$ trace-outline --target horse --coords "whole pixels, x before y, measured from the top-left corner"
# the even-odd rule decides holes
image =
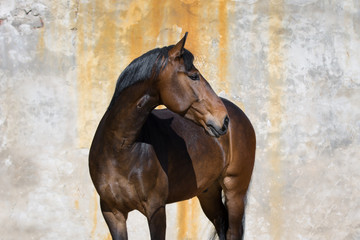
[[[243,238],[243,223],[246,194],[250,182],[254,164],[256,139],[252,125],[243,111],[230,101],[218,97],[209,84],[193,64],[194,56],[190,51],[184,48],[187,32],[177,44],[154,49],[133,60],[119,76],[112,99],[96,130],[89,153],[89,165],[90,175],[99,197],[102,214],[114,240],[123,240],[128,238],[126,224],[128,213],[133,210],[137,210],[147,217],[151,239],[165,239],[166,225],[165,205],[171,203],[197,197],[204,213],[214,226],[219,238],[231,240]],[[160,105],[165,105],[166,109],[155,109]]]

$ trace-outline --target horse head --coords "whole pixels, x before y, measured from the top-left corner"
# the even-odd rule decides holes
[[[199,71],[193,64],[193,55],[187,50],[184,47],[187,35],[187,32],[184,37],[175,45],[168,50],[168,58],[165,66],[158,76],[158,89],[161,102],[169,109],[174,112],[181,115],[197,124],[202,126],[209,135],[216,137],[226,134],[228,128],[229,120],[227,111],[223,103],[213,90],[209,84]]]

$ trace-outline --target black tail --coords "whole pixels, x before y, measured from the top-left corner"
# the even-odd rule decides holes
[[[220,237],[218,234],[216,230],[214,229],[211,235],[210,236],[209,240],[218,240],[216,239],[222,240],[226,240],[226,235],[228,227],[228,218],[226,217],[225,219],[221,219],[220,224],[220,229],[221,227],[220,233]],[[217,237],[218,235],[218,239]]]
[[[228,219],[226,218],[227,219],[222,219],[221,224],[222,233],[219,237],[215,229],[213,231],[210,236],[209,240],[217,240],[217,235],[219,240],[226,240],[226,235],[228,228]],[[245,219],[245,211],[243,216],[242,223],[242,235],[241,239],[243,240],[244,239]],[[247,193],[244,198],[244,204],[246,207],[247,199]],[[223,194],[223,203],[225,199]],[[226,205],[225,206],[226,208]]]

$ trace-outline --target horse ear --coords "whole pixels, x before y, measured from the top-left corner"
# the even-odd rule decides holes
[[[174,59],[177,57],[179,57],[183,54],[184,48],[184,47],[186,40],[188,32],[186,32],[183,38],[171,49],[170,49],[168,53],[169,57],[169,58]]]

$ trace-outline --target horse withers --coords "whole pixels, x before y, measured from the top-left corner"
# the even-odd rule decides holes
[[[127,239],[126,219],[130,211],[137,210],[146,216],[150,229],[151,239],[165,239],[166,223],[165,205],[171,203],[197,197],[205,214],[214,225],[220,239],[243,239],[243,222],[245,203],[245,197],[251,177],[255,158],[255,135],[252,125],[246,116],[239,108],[229,101],[218,97],[204,78],[193,64],[193,55],[184,48],[187,34],[176,45],[153,49],[131,62],[121,74],[117,82],[115,92],[108,108],[99,124],[90,149],[89,159],[90,175],[100,198],[101,209],[113,239]],[[154,108],[162,103],[168,109],[158,110]],[[225,198],[225,205],[222,200],[222,190]]]

